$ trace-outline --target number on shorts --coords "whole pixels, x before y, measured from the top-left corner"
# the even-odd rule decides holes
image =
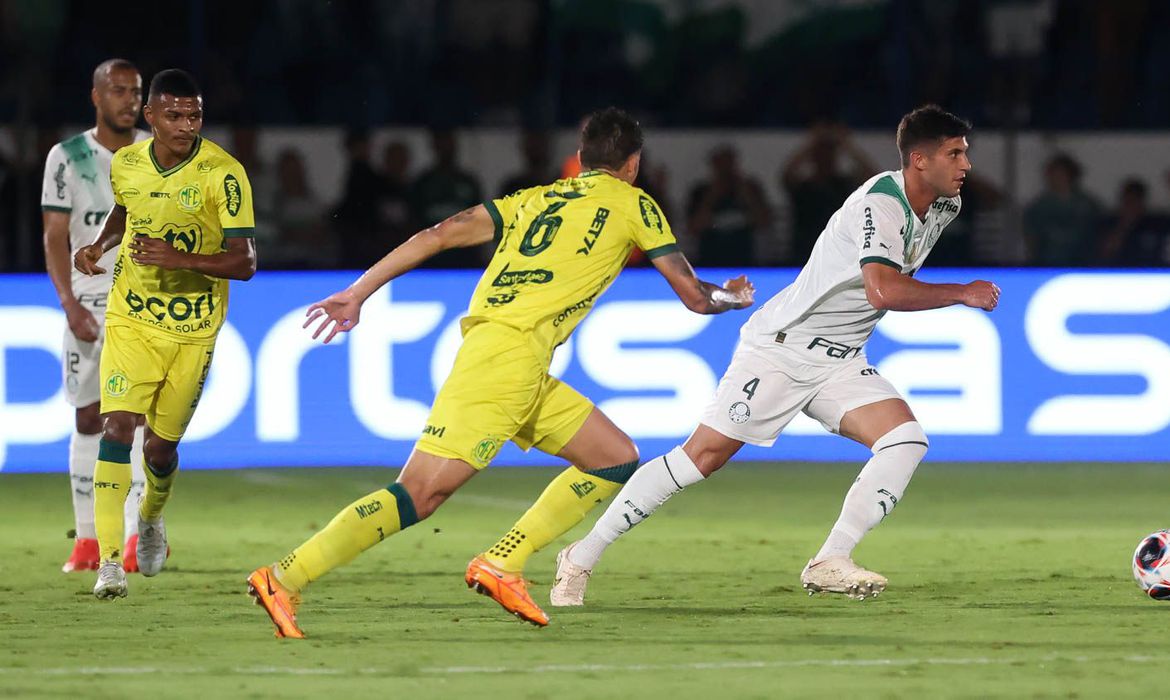
[[[743,391],[747,396],[748,400],[752,400],[760,382],[759,378],[753,378],[743,386]]]
[[[68,356],[68,369],[71,374],[78,374],[78,367],[80,359],[79,353],[74,352],[70,352]]]

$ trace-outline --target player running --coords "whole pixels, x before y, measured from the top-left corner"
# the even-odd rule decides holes
[[[248,577],[249,591],[273,619],[278,637],[304,637],[294,618],[300,592],[310,583],[380,541],[431,515],[453,492],[491,462],[506,441],[563,458],[573,465],[556,478],[502,541],[470,562],[465,578],[468,585],[498,601],[507,611],[540,626],[549,618],[529,597],[521,573],[524,559],[578,523],[589,509],[616,491],[636,469],[639,457],[634,443],[586,398],[548,373],[553,350],[566,340],[621,270],[633,248],[643,249],[689,310],[710,315],[751,305],[754,289],[742,275],[721,287],[700,281],[677,246],[670,227],[652,198],[632,185],[638,171],[643,140],[641,128],[628,114],[612,108],[593,113],[581,132],[580,157],[588,172],[475,206],[415,235],[372,267],[351,286],[310,307],[306,326],[319,320],[314,337],[326,332],[325,343],[358,325],[361,305],[375,290],[444,250],[496,241],[496,251],[474,293],[462,324],[463,342],[450,375],[438,393],[423,432],[396,483],[361,498],[340,511],[328,526],[275,564],[257,569]]]
[[[967,153],[971,124],[930,104],[903,116],[896,135],[903,169],[876,174],[852,194],[828,222],[798,278],[755,312],[741,330],[739,345],[700,423],[685,444],[645,464],[623,488],[586,537],[560,551],[551,601],[554,606],[582,605],[588,578],[606,548],[684,487],[704,479],[729,461],[744,443],[769,447],[799,410],[830,430],[865,445],[873,454],[846,495],[842,511],[827,540],[801,573],[802,586],[811,593],[825,591],[862,599],[879,594],[888,585],[885,577],[856,565],[850,556],[862,537],[894,510],[929,445],[926,435],[898,391],[870,365],[862,348],[885,311],[918,311],[960,304],[989,311],[997,307],[1000,289],[986,280],[962,284],[927,284],[913,279],[943,230],[959,214],[961,186],[971,166]]]
[[[93,473],[98,454],[100,429],[98,365],[102,346],[107,295],[111,285],[111,274],[88,276],[72,270],[72,251],[93,241],[114,201],[109,182],[110,163],[116,150],[148,137],[135,128],[142,102],[142,79],[134,64],[124,59],[109,59],[94,69],[91,97],[96,113],[96,127],[55,144],[47,156],[41,196],[46,268],[67,318],[63,352],[63,378],[66,399],[75,409],[75,430],[70,441],[69,468],[75,523],[75,546],[61,570],[65,573],[98,569],[99,555],[94,523]],[[127,552],[133,553],[137,537],[137,509],[144,483],[141,464],[135,464],[123,515]],[[135,431],[133,452],[141,461],[142,429]],[[98,263],[105,268],[112,266],[116,254],[112,249]],[[128,553],[123,564],[128,572],[138,570],[134,557]]]
[[[104,274],[103,256],[120,242],[106,314],[106,339],[100,360],[102,432],[94,474],[95,523],[101,562],[93,595],[103,600],[127,595],[127,583],[122,567],[122,511],[130,481],[130,445],[135,427],[144,417],[146,426],[144,447],[146,488],[138,514],[137,562],[144,576],[158,575],[167,556],[167,542],[162,513],[178,469],[177,447],[197,406],[209,368],[216,338],[226,315],[229,279],[248,280],[256,269],[250,184],[242,166],[223,149],[200,136],[203,119],[202,94],[191,75],[172,68],[153,76],[144,113],[154,137],[116,152],[110,174],[115,202],[96,241],[76,251],[75,268],[88,275]]]

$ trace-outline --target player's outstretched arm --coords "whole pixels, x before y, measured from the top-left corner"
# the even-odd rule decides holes
[[[726,282],[722,287],[698,279],[690,263],[681,252],[673,252],[653,259],[653,263],[689,310],[702,314],[718,314],[733,309],[742,309],[751,306],[754,301],[754,285],[742,275]]]
[[[256,270],[257,262],[255,244],[251,237],[235,237],[227,239],[227,248],[224,252],[207,255],[181,251],[165,240],[137,234],[129,243],[131,260],[137,264],[152,265],[168,270],[183,269],[194,271],[212,277],[245,281],[251,279]]]
[[[79,248],[74,255],[74,266],[80,272],[87,275],[94,275],[103,274],[107,271],[96,264],[105,252],[111,249],[119,243],[125,230],[126,220],[126,209],[121,205],[115,204],[105,218],[102,228],[93,242],[89,245]]]
[[[876,309],[898,311],[918,311],[945,307],[959,304],[988,311],[994,310],[999,302],[1000,288],[991,282],[980,280],[965,284],[933,284],[921,282],[903,274],[889,265],[878,262],[868,262],[861,267],[868,302]]]
[[[347,288],[311,305],[307,311],[306,328],[321,318],[313,336],[315,339],[328,329],[324,342],[329,343],[337,333],[351,331],[360,320],[360,308],[366,299],[389,281],[398,277],[439,253],[449,249],[474,246],[489,242],[495,234],[495,225],[486,208],[481,204],[458,213],[429,228],[422,230],[394,249],[364,273]]]

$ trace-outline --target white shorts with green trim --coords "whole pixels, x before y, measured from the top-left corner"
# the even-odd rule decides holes
[[[759,446],[770,446],[800,411],[816,420],[832,433],[839,433],[841,419],[848,411],[883,400],[904,398],[891,383],[879,375],[860,348],[841,349],[818,344],[810,351],[802,341],[799,350],[781,346],[762,348],[740,343],[711,401],[699,422],[733,439]]]

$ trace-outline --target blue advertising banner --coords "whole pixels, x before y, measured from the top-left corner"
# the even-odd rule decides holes
[[[992,314],[960,306],[928,312],[887,314],[866,349],[870,361],[903,392],[932,439],[930,460],[983,461],[1009,460],[1082,461],[1170,460],[1170,273],[927,269],[918,278],[930,282],[992,279],[1004,289],[1000,308]],[[301,328],[306,305],[350,283],[354,273],[262,273],[246,284],[233,283],[228,322],[220,337],[202,402],[182,446],[184,468],[334,465],[402,465],[424,424],[432,398],[449,370],[460,341],[458,323],[478,276],[472,271],[416,271],[371,297],[356,331],[324,347]],[[686,310],[654,269],[625,271],[555,357],[553,372],[590,398],[636,441],[645,457],[666,452],[689,434],[727,364],[749,311],[702,317]],[[62,392],[61,341],[66,322],[44,275],[0,276],[0,469],[10,472],[65,471],[73,417]],[[811,460],[864,459],[868,452],[801,416],[770,449],[745,447],[740,459]],[[761,302],[795,278],[795,270],[753,270],[751,274]],[[496,464],[551,464],[556,459],[507,446]],[[704,278],[723,280],[729,271],[705,270]]]

